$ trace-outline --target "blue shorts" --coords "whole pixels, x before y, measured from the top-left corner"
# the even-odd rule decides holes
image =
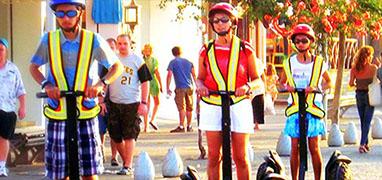
[[[109,118],[109,113],[106,113],[105,116],[102,116],[100,113],[98,116],[99,131],[100,135],[102,135],[106,134],[107,130],[107,122]]]
[[[81,176],[89,176],[102,173],[104,168],[103,167],[102,155],[100,147],[100,139],[97,120],[95,119],[88,120],[82,120],[77,122],[78,130],[78,146],[79,172]],[[65,127],[66,123],[63,121],[56,121],[48,120],[47,123],[47,133],[45,143],[45,160],[46,176],[51,179],[62,179],[68,176],[68,160],[66,156],[65,131]]]
[[[307,137],[316,137],[316,136],[325,134],[325,129],[324,122],[320,118],[313,115],[307,112],[306,116],[306,120],[308,120],[308,124]],[[298,138],[300,137],[299,130],[299,117],[298,119],[299,114],[295,113],[288,117],[287,118],[284,130],[284,133],[289,136],[293,138]],[[322,107],[322,103],[315,103],[320,107]]]

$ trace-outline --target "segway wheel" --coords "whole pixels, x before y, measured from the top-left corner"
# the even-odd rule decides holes
[[[271,168],[267,162],[263,162],[259,167],[257,173],[256,179],[259,180],[263,180],[267,179],[265,177],[269,174],[274,173],[274,169]]]
[[[348,164],[346,163],[341,162],[337,168],[335,169],[337,169],[336,174],[336,180],[351,180],[352,178],[352,173],[350,168]]]

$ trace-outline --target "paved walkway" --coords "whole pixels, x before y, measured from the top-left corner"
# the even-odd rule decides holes
[[[183,160],[184,165],[192,165],[198,169],[203,179],[206,179],[206,170],[207,160],[198,160],[199,152],[197,145],[197,132],[187,133],[170,134],[169,131],[177,125],[177,120],[170,120],[158,119],[160,130],[156,132],[142,133],[138,140],[135,155],[142,151],[148,152],[154,163],[156,175],[155,179],[163,179],[161,171],[162,161],[169,148],[176,147]],[[382,140],[371,140],[372,149],[370,153],[364,154],[359,154],[357,150],[359,145],[347,145],[336,148],[327,146],[327,141],[321,141],[322,152],[324,159],[324,166],[325,166],[332,152],[337,149],[341,151],[352,159],[350,166],[353,172],[353,179],[382,179],[382,172],[379,168],[382,167]],[[252,163],[252,179],[255,179],[256,172],[258,167],[263,160],[263,156],[267,155],[268,149],[276,149],[277,140],[284,125],[284,107],[280,105],[277,108],[277,115],[266,117],[266,124],[260,126],[261,129],[251,136],[251,144],[254,148],[255,155],[255,159]],[[14,168],[10,168],[10,176],[2,179],[14,179],[31,180],[44,179],[44,168],[42,163],[29,166],[18,166]],[[133,179],[133,176],[120,176],[112,174],[120,168],[110,167],[110,152],[109,143],[107,143],[106,152],[106,173],[100,176],[100,179]],[[345,115],[341,122],[341,130],[345,129],[348,122],[356,122],[356,126],[359,130],[359,123],[357,117],[357,110],[352,107]],[[290,175],[289,157],[281,157],[287,169],[287,174]],[[309,169],[306,175],[307,179],[313,179],[313,170],[309,159]],[[382,117],[382,111],[377,109],[376,116]]]

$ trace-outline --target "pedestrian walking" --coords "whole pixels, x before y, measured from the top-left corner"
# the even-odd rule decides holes
[[[148,124],[155,130],[159,130],[157,125],[154,121],[159,107],[160,101],[160,94],[162,91],[162,86],[161,77],[159,71],[159,64],[157,58],[156,58],[152,55],[153,53],[153,48],[151,44],[145,44],[143,49],[142,51],[143,57],[152,77],[152,79],[150,82],[150,90],[147,107],[148,107],[148,112],[144,117],[144,133],[145,131],[146,133]],[[150,120],[149,122],[148,120],[150,112],[151,98],[149,97],[153,97],[154,103],[153,109]]]
[[[374,51],[373,47],[369,46],[362,46],[358,51],[355,57],[350,73],[349,85],[352,87],[356,86],[356,101],[358,112],[360,118],[361,132],[361,136],[359,149],[358,149],[360,153],[365,153],[370,151],[369,141],[368,140],[368,136],[370,128],[371,121],[373,117],[374,111],[374,107],[369,104],[368,85],[372,83],[377,74],[378,67],[374,64],[371,63],[373,58]]]
[[[26,114],[26,92],[21,76],[20,72],[16,65],[7,59],[7,49],[9,48],[9,44],[5,38],[0,38],[0,81],[2,84],[0,87],[0,153],[0,177],[8,177],[8,170],[6,167],[6,161],[8,156],[10,145],[9,139],[13,136],[15,130],[17,117],[17,115],[20,120],[24,118]],[[19,106],[17,109],[17,100],[19,102]]]
[[[110,115],[108,125],[110,136],[116,144],[117,149],[123,160],[123,166],[117,174],[122,175],[132,175],[133,171],[132,167],[133,161],[133,155],[137,139],[140,132],[140,126],[141,120],[139,116],[147,114],[147,102],[149,90],[149,81],[152,79],[149,70],[141,57],[134,54],[131,48],[131,37],[127,34],[120,34],[117,38],[118,57],[124,68],[122,75],[117,78],[117,80],[110,84],[109,88],[110,98]]]
[[[188,131],[186,132],[191,132],[193,131],[191,123],[192,123],[193,99],[193,79],[195,82],[196,77],[193,64],[188,60],[181,57],[182,53],[182,49],[178,46],[176,46],[172,49],[172,53],[175,59],[171,60],[168,66],[167,70],[168,72],[166,81],[167,93],[170,97],[172,95],[172,91],[170,87],[172,76],[174,76],[175,82],[175,101],[179,114],[179,126],[169,132],[173,133],[182,132]],[[186,117],[187,121],[187,125],[185,129],[184,122]]]

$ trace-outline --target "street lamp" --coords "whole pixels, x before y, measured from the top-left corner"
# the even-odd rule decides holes
[[[129,25],[132,32],[134,31],[134,27],[138,24],[138,7],[135,2],[135,0],[131,0],[130,4],[126,6],[124,6],[124,22]]]

